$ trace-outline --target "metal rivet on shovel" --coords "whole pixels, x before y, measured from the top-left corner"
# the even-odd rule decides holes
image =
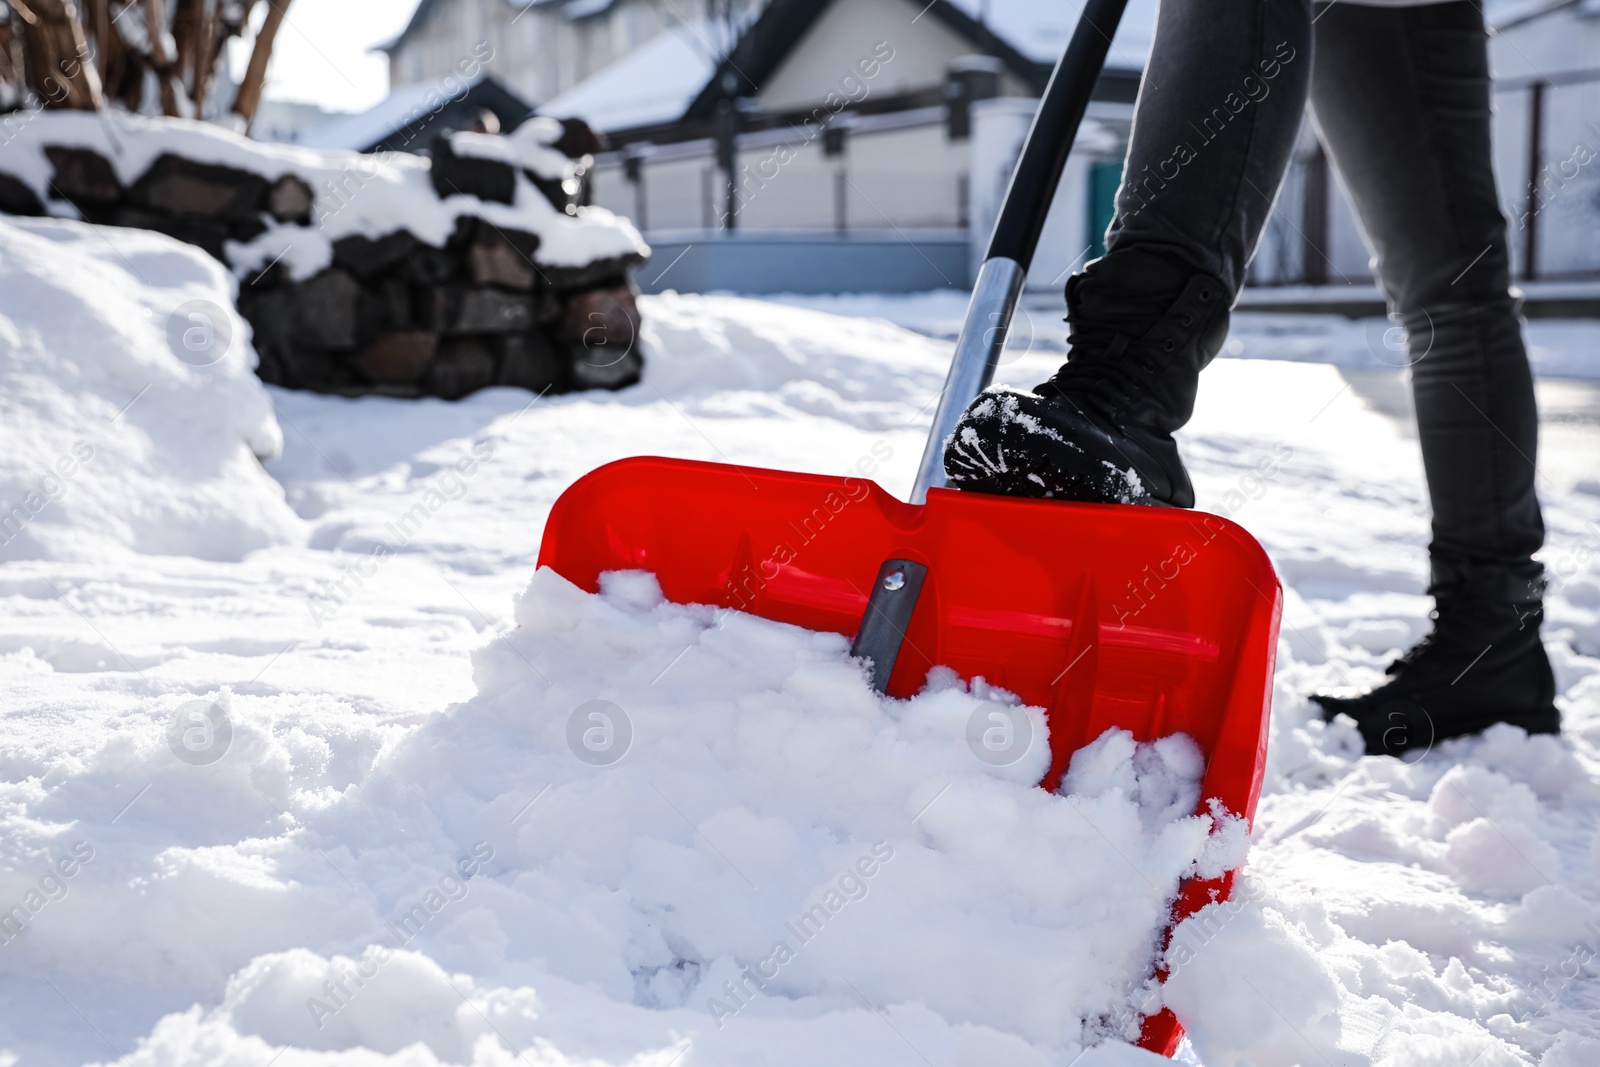
[[[918,602],[928,568],[911,560],[889,559],[881,565],[858,632],[852,645],[851,655],[868,661],[872,685],[879,692],[885,692]]]

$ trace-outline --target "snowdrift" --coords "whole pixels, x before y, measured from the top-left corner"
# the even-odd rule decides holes
[[[968,748],[968,722],[1007,696],[936,673],[926,692],[903,703],[874,695],[843,640],[729,612],[664,603],[651,575],[610,574],[598,596],[541,570],[518,607],[518,630],[476,655],[477,697],[394,743],[358,785],[317,786],[327,756],[238,711],[227,693],[207,697],[233,719],[230,758],[205,766],[174,766],[165,740],[97,755],[87,777],[149,777],[170,803],[207,797],[196,840],[160,851],[161,876],[131,900],[119,888],[141,873],[144,857],[105,855],[84,866],[72,890],[104,913],[87,927],[42,923],[18,949],[29,958],[69,959],[101,938],[101,921],[135,932],[82,965],[130,984],[168,983],[215,1004],[219,966],[231,974],[220,1004],[164,1019],[128,1063],[268,1062],[280,1047],[331,1052],[364,1047],[411,1062],[499,1063],[532,1046],[546,1063],[667,1063],[690,1047],[697,1065],[908,1063],[907,1043],[936,1063],[1055,1064],[1110,1041],[1102,1063],[1161,1062],[1120,1042],[1138,1036],[1132,1002],[1158,996],[1151,968],[1179,878],[1238,866],[1246,840],[1240,820],[1194,815],[1201,759],[1185,737],[1140,746],[1115,730],[1079,754],[1061,796],[1034,787],[1047,762],[1042,713],[1026,708],[1037,740],[1016,763],[993,767]],[[301,812],[241,841],[212,834],[257,793]]]
[[[283,441],[269,401],[253,372],[255,361],[247,327],[232,309],[232,278],[205,253],[164,236],[140,231],[107,231],[69,221],[0,219],[0,421],[7,429],[7,446],[0,454],[0,559],[89,558],[117,549],[220,560],[303,538],[301,525],[258,460],[279,453]]]
[[[160,232],[202,247],[239,278],[238,311],[253,325],[259,377],[272,384],[346,395],[440,396],[453,400],[491,385],[515,386],[540,394],[629,385],[638,380],[643,359],[635,342],[640,318],[627,273],[649,254],[635,227],[604,209],[580,207],[586,165],[557,151],[564,127],[549,118],[526,121],[508,138],[459,133],[434,140],[431,160],[403,152],[361,154],[258,143],[203,122],[52,111],[0,118],[0,211],[33,216],[53,214],[107,226]]]
[[[871,456],[890,489],[908,487],[924,435],[912,416],[940,390],[948,348],[891,326],[725,297],[646,297],[656,387],[543,399],[492,389],[453,404],[276,392],[286,456],[268,465],[296,500],[312,539],[232,563],[125,553],[87,562],[19,561],[0,566],[0,683],[8,694],[0,756],[0,908],[40,906],[0,949],[0,1058],[49,1067],[121,1061],[144,1065],[617,1064],[663,1067],[732,1063],[1099,1067],[1159,1063],[1112,1040],[1079,1058],[998,1023],[1072,1032],[1072,1020],[1039,1024],[1036,1000],[970,1009],[965,1023],[910,998],[954,998],[997,963],[1047,975],[1064,937],[1032,935],[1064,914],[1040,885],[1059,876],[1076,811],[1139,825],[1127,855],[1153,876],[1177,866],[1192,830],[1144,823],[1168,781],[1113,736],[1101,748],[1122,798],[1075,778],[1073,801],[1028,790],[1023,769],[983,767],[926,720],[958,720],[975,695],[946,688],[906,706],[863,695],[836,646],[759,623],[665,607],[627,578],[596,599],[529,582],[542,518],[565,485],[602,461],[641,451],[841,474]],[[1567,718],[1564,737],[1528,737],[1510,727],[1447,743],[1412,764],[1362,757],[1346,724],[1323,724],[1302,694],[1321,685],[1368,682],[1425,628],[1427,518],[1419,456],[1379,392],[1329,366],[1219,358],[1183,442],[1204,508],[1229,511],[1264,541],[1288,592],[1268,770],[1249,859],[1228,902],[1177,928],[1161,998],[1178,1012],[1205,1067],[1588,1067],[1600,1060],[1592,978],[1599,943],[1600,521],[1593,425],[1551,424],[1542,443],[1553,586],[1545,629]],[[627,712],[634,740],[614,765],[581,762],[567,741],[572,712],[597,699]],[[231,748],[207,766],[179,760],[168,735],[179,709],[200,699],[231,721]],[[1124,914],[1146,911],[1150,886],[1081,826],[1090,859],[1119,871],[1095,905]],[[437,513],[362,585],[348,578],[419,504]],[[1066,975],[1081,1011],[1150,994],[1131,970],[1103,992]],[[965,925],[903,930],[908,892],[927,908],[953,910],[960,891]],[[832,890],[846,902],[805,945],[784,932]],[[678,872],[709,885],[707,907],[668,912]],[[1054,359],[1035,352],[1001,368],[1021,386],[1047,377]],[[870,956],[878,936],[913,953],[887,982]],[[1086,908],[1076,938],[1114,955],[1131,940],[1100,941]],[[579,717],[578,748],[605,746],[605,724]],[[949,897],[910,876],[941,865],[953,873]],[[469,480],[452,473],[485,442],[493,449]],[[736,1011],[718,1029],[708,999]],[[814,736],[809,716],[849,734]],[[1115,1015],[1084,1033],[1116,1033]]]

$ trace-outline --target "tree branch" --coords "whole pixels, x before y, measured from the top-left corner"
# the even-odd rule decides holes
[[[254,118],[260,102],[274,41],[291,0],[267,0],[267,13],[253,47],[245,75],[239,87],[232,110],[244,119],[247,128]]]
[[[27,83],[43,100],[46,107],[98,111],[103,105],[100,79],[94,66],[89,63],[89,51],[84,31],[74,4],[68,0],[6,0],[22,22]]]
[[[166,25],[165,12],[162,0],[144,0],[147,32],[150,45],[149,60],[158,80],[163,114],[176,118],[179,114],[176,78],[176,61],[166,53]]]

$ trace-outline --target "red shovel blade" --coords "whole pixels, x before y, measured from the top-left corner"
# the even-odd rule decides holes
[[[934,489],[923,507],[901,502],[869,481],[641,456],[609,464],[580,479],[555,503],[546,526],[538,562],[593,593],[603,572],[636,569],[654,573],[669,601],[731,608],[818,631],[854,635],[883,561],[909,559],[929,569],[887,691],[900,698],[916,693],[935,664],[999,686],[1046,710],[1052,761],[1042,786],[1054,790],[1074,752],[1113,726],[1129,730],[1140,742],[1183,731],[1207,754],[1201,808],[1214,799],[1235,814],[1252,817],[1263,779],[1275,654],[1282,602],[1281,587],[1263,549],[1229,520],[1195,511],[1026,500]],[[1228,880],[1186,883],[1175,909],[1175,921],[1229,890]],[[1147,1019],[1142,1045],[1170,1055],[1181,1032],[1169,1012]]]
[[[1282,590],[1264,551],[1245,531],[1225,519],[1194,511],[1024,500],[935,489],[923,508],[903,503],[869,481],[641,456],[609,464],[578,480],[556,503],[547,522],[538,562],[591,592],[606,570],[638,569],[655,573],[668,600],[732,608],[814,630],[855,634],[881,563],[890,558],[911,559],[929,568],[888,692],[903,697],[917,692],[934,664],[985,680],[1047,710],[1053,758],[1044,786],[1055,787],[1072,753],[1114,725],[1145,741],[1179,731],[1194,739],[1209,757],[1203,791],[1237,814],[1252,815],[1261,783]]]

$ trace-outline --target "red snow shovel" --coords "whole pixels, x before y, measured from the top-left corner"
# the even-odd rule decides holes
[[[942,448],[963,409],[991,380],[1044,220],[1126,0],[1090,0],[1038,109],[978,278],[911,499],[904,504],[870,481],[648,457],[613,462],[581,478],[555,503],[545,529],[538,563],[593,592],[602,572],[639,569],[654,573],[669,601],[731,608],[804,628],[850,635],[878,690],[900,698],[916,693],[937,664],[1008,690],[1047,712],[1051,765],[1040,786],[1055,790],[1074,752],[1115,726],[1143,741],[1182,731],[1206,754],[1200,811],[1215,801],[1232,813],[1253,817],[1263,773],[1282,590],[1263,550],[1245,531],[1225,519],[1194,511],[1025,500],[944,490]],[[1173,908],[1174,923],[1230,891],[1232,876],[1184,882]],[[1143,1019],[1142,1047],[1173,1054],[1183,1030],[1168,1010]]]

